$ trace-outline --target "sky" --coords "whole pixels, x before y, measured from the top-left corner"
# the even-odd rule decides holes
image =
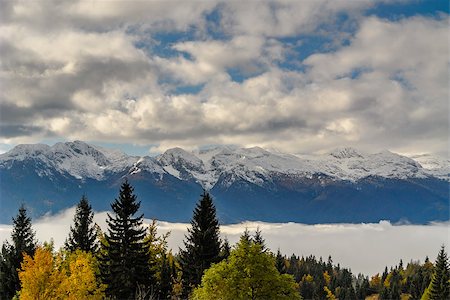
[[[385,0],[219,1],[104,1],[0,1],[0,153],[20,143],[54,143],[60,141],[80,140],[121,149],[130,154],[158,153],[175,146],[191,149],[212,145],[258,146],[291,153],[317,153],[344,146],[373,151],[388,149],[400,153],[447,153],[449,130],[449,9],[447,1]]]
[[[299,256],[305,256],[313,255],[327,260],[330,254],[335,264],[339,263],[343,267],[350,268],[355,275],[361,273],[370,276],[383,272],[385,266],[396,266],[402,258],[405,265],[412,260],[424,262],[427,255],[434,262],[440,247],[444,244],[448,250],[450,246],[449,239],[449,223],[436,223],[428,225],[394,225],[385,220],[378,223],[356,224],[325,224],[309,225],[294,223],[277,223],[247,222],[221,226],[221,236],[228,239],[231,245],[237,242],[246,228],[253,234],[258,227],[261,231],[267,246],[271,251],[275,252],[279,249],[284,254],[289,256],[294,253]],[[37,239],[41,242],[53,240],[56,249],[62,246],[68,234],[75,211],[75,206],[57,214],[45,216],[33,221],[33,228],[36,232]],[[168,240],[168,245],[174,252],[178,252],[179,247],[183,247],[184,236],[187,232],[188,224],[159,221],[158,226],[158,234],[170,233]],[[97,212],[94,217],[94,221],[104,230],[106,230],[106,212]],[[11,225],[0,224],[0,242],[10,238]],[[152,220],[146,220],[147,225]]]

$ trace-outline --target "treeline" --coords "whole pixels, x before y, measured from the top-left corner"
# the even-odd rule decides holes
[[[354,276],[350,270],[333,263],[330,256],[327,261],[314,257],[283,256],[280,251],[273,253],[266,246],[262,233],[258,230],[252,235],[246,230],[232,248],[226,239],[221,241],[215,206],[209,193],[204,192],[194,210],[190,229],[185,237],[184,246],[175,256],[167,245],[168,234],[158,235],[156,221],[146,227],[143,222],[143,215],[139,213],[140,204],[131,185],[126,180],[121,186],[118,196],[111,205],[112,214],[108,214],[107,229],[104,233],[93,221],[94,214],[87,198],[83,196],[77,206],[74,221],[64,246],[56,251],[51,243],[38,244],[26,209],[22,206],[13,221],[11,241],[3,243],[0,255],[0,299],[231,299],[415,299],[450,299],[450,275],[447,255],[443,246],[434,265],[427,257],[424,263],[411,262],[405,267],[402,263],[370,278],[362,275]]]

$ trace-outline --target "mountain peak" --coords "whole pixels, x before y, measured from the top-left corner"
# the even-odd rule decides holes
[[[162,154],[157,157],[157,161],[164,165],[171,165],[179,163],[186,164],[190,166],[191,167],[197,167],[201,165],[202,161],[196,156],[191,152],[189,152],[181,148],[177,147],[166,150],[163,154]]]
[[[361,152],[354,148],[350,147],[339,147],[332,151],[329,155],[330,155],[338,159],[358,158],[361,158],[365,156],[361,153]]]
[[[0,166],[8,168],[18,161],[24,161],[29,159],[40,162],[39,167],[48,170],[54,170],[63,174],[69,174],[78,179],[92,178],[100,180],[111,174],[116,174],[120,172],[128,172],[135,167],[138,162],[140,168],[160,174],[170,174],[182,180],[188,180],[192,179],[211,189],[221,176],[232,176],[229,178],[244,178],[249,181],[259,183],[263,177],[269,180],[273,174],[284,174],[290,176],[311,176],[315,174],[324,174],[338,180],[346,180],[357,181],[366,177],[373,176],[393,178],[427,177],[432,176],[449,181],[449,171],[450,165],[448,159],[418,158],[423,165],[417,163],[418,159],[412,159],[389,151],[385,151],[374,154],[365,153],[350,147],[338,148],[326,155],[309,155],[297,156],[268,151],[260,147],[242,148],[223,146],[191,152],[178,147],[169,149],[162,154],[153,158],[147,157],[144,162],[139,162],[140,157],[130,156],[118,150],[112,150],[88,144],[82,141],[58,143],[51,147],[46,145],[39,144],[31,145],[18,145],[10,151],[0,155]]]
[[[7,152],[2,155],[15,155],[13,156],[22,155],[32,155],[41,154],[47,152],[50,148],[51,147],[45,144],[19,144],[12,149],[8,152]]]

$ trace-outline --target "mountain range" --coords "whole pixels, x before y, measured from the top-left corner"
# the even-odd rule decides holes
[[[24,202],[35,218],[46,213],[55,213],[62,209],[75,205],[83,194],[87,196],[95,210],[108,210],[125,178],[131,182],[141,203],[141,209],[146,217],[175,222],[188,222],[196,202],[203,189],[210,191],[215,200],[219,218],[222,223],[231,223],[247,220],[257,220],[271,222],[329,223],[342,222],[375,222],[382,221],[424,223],[449,220],[449,200],[450,162],[448,158],[425,155],[407,157],[387,151],[376,153],[367,153],[351,148],[340,148],[324,155],[295,155],[265,150],[259,147],[243,148],[224,146],[193,151],[174,148],[156,156],[131,156],[117,150],[108,149],[80,141],[56,143],[52,146],[40,144],[19,145],[7,152],[0,155],[0,223],[10,223],[20,204]]]

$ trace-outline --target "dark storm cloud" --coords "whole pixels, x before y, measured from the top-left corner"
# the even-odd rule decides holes
[[[1,136],[8,138],[12,138],[26,136],[38,134],[41,134],[46,131],[45,128],[40,127],[31,125],[8,125],[0,124],[0,132]]]

